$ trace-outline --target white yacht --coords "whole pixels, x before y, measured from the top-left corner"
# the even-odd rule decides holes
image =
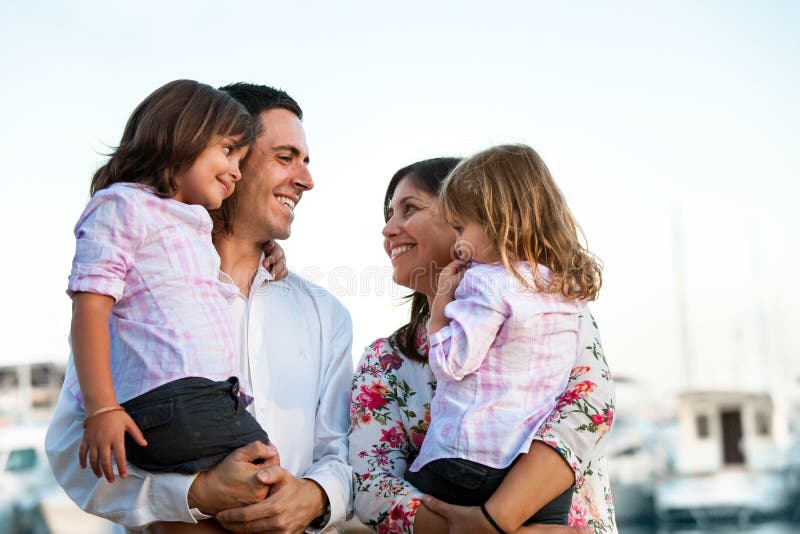
[[[733,521],[743,527],[755,518],[777,516],[788,512],[791,489],[787,469],[786,455],[788,450],[784,429],[777,423],[786,419],[777,417],[771,396],[764,393],[749,393],[737,391],[693,391],[680,394],[678,405],[678,431],[675,437],[670,473],[656,485],[655,506],[661,525],[692,520],[702,529],[715,527],[720,521]]]

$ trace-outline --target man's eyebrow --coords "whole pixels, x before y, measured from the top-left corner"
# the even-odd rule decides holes
[[[290,152],[295,157],[299,157],[301,153],[299,149],[293,145],[280,145],[272,147],[272,150],[278,152],[276,151],[286,150]],[[308,156],[303,160],[307,165],[310,161],[310,158]]]

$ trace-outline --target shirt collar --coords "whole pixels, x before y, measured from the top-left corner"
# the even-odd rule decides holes
[[[262,252],[259,262],[257,271],[251,287],[251,290],[255,288],[256,289],[264,288],[270,283],[275,281],[271,273],[262,265],[266,255]]]
[[[251,292],[255,289],[260,289],[275,281],[271,273],[262,265],[266,255],[262,252],[257,270],[251,286]],[[228,274],[221,270],[218,271],[218,279],[223,282],[227,283],[236,284]]]

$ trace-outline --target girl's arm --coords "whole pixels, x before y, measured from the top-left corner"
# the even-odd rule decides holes
[[[289,273],[287,268],[285,252],[281,246],[274,240],[270,240],[264,244],[263,249],[265,257],[262,263],[263,267],[270,273],[275,281],[279,281],[285,279]]]
[[[97,478],[74,461],[84,436],[83,421],[86,412],[69,385],[64,384],[47,432],[45,447],[49,461],[56,479],[68,495],[85,511],[139,531],[154,520],[194,522],[193,513],[187,506],[186,495],[194,476],[173,473],[151,474],[130,466],[128,479],[119,478],[112,484],[103,478]],[[102,294],[118,299],[123,296],[126,275],[135,258],[135,252],[143,243],[147,234],[146,218],[140,215],[133,195],[139,190],[124,187],[112,188],[96,192],[75,227],[76,251],[69,280],[69,294],[83,293]],[[73,342],[79,342],[80,332]]]
[[[82,468],[86,468],[86,455],[96,476],[103,474],[109,482],[113,482],[112,451],[121,477],[125,479],[128,475],[124,441],[126,431],[139,445],[146,446],[146,442],[139,428],[118,404],[113,386],[110,364],[110,337],[108,323],[114,300],[111,296],[76,291],[73,295],[73,313],[71,335],[74,363],[82,394],[86,416],[84,424],[85,432],[79,451],[79,461]]]
[[[439,291],[432,305],[429,335],[430,348],[429,353],[429,361],[432,370],[438,379],[462,380],[466,376],[476,371],[484,360],[501,327],[508,317],[507,307],[503,300],[503,293],[497,289],[502,286],[496,271],[488,271],[479,267],[459,272],[461,262],[455,261],[448,265],[439,277]],[[452,290],[453,285],[459,285],[459,298],[455,300],[446,292]],[[438,309],[440,300],[448,304]],[[506,278],[504,272],[500,278]]]
[[[111,296],[76,291],[73,295],[72,306],[71,341],[73,350],[74,362],[80,385],[86,414],[91,414],[102,408],[118,405],[113,386],[110,364],[110,337],[108,323],[114,300]]]
[[[76,249],[68,285],[68,293],[73,299],[73,315],[71,338],[75,368],[83,399],[86,431],[80,447],[80,464],[84,466],[87,452],[93,471],[98,477],[103,473],[109,481],[115,480],[111,465],[111,451],[113,447],[121,477],[127,476],[123,440],[125,431],[129,429],[132,437],[140,444],[145,442],[134,422],[119,408],[113,386],[110,363],[110,340],[108,324],[112,307],[123,295],[126,275],[135,260],[136,252],[144,241],[147,231],[137,198],[142,192],[136,188],[120,187],[101,190],[92,197],[75,227]]]

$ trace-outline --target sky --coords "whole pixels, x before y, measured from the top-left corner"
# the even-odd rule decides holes
[[[0,223],[5,229],[0,277],[6,284],[0,318],[0,363],[67,359],[70,303],[64,292],[74,247],[72,229],[87,200],[90,176],[119,138],[130,111],[151,91],[174,78],[191,78],[218,86],[238,80],[284,87],[302,105],[316,186],[298,205],[291,239],[283,243],[292,269],[329,289],[350,309],[354,323],[354,359],[374,339],[390,334],[408,316],[382,247],[382,201],[387,182],[397,169],[420,159],[445,155],[466,156],[495,144],[522,141],[542,155],[587,236],[589,248],[604,261],[604,285],[599,300],[592,304],[612,371],[650,389],[715,388],[784,389],[798,384],[800,352],[790,333],[798,319],[798,213],[800,154],[800,4],[791,1],[551,2],[408,2],[389,6],[374,2],[31,2],[0,4],[0,159],[5,165]]]

